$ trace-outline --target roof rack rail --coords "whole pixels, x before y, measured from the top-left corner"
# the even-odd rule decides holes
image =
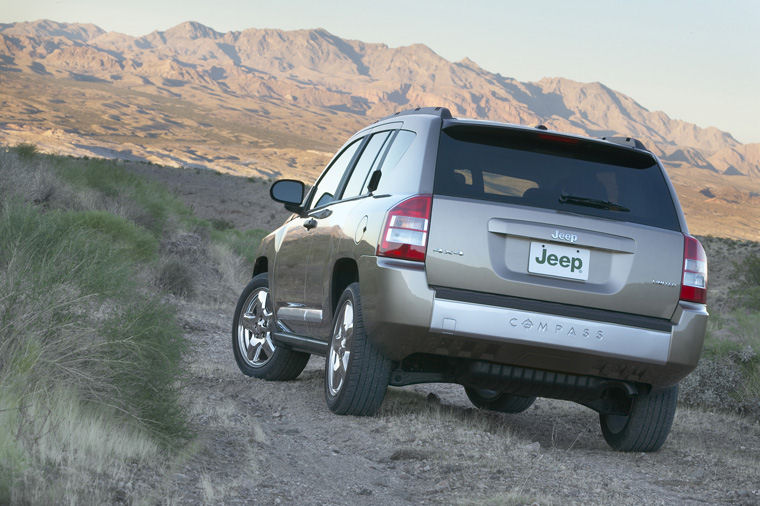
[[[452,115],[449,109],[445,107],[417,107],[417,108],[399,111],[389,116],[382,118],[380,121],[400,116],[416,114],[429,114],[441,117],[443,119],[451,119]]]
[[[617,144],[638,149],[648,150],[642,142],[632,137],[614,136],[606,136],[600,138],[603,140]]]

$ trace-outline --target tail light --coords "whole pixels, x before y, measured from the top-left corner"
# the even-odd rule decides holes
[[[706,304],[708,274],[707,267],[707,260],[705,252],[698,240],[691,236],[685,234],[684,239],[684,254],[683,273],[680,297],[681,300]]]
[[[388,212],[377,250],[377,255],[408,260],[421,261],[425,260],[432,197],[428,195],[418,195],[405,200],[399,203]]]

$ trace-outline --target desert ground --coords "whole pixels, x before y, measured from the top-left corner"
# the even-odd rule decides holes
[[[608,448],[601,435],[596,413],[569,402],[540,399],[524,414],[510,415],[481,411],[471,406],[460,386],[438,384],[389,389],[379,414],[368,418],[335,416],[326,407],[323,396],[324,358],[314,356],[299,378],[290,382],[268,382],[241,375],[231,352],[230,327],[237,293],[230,293],[225,303],[207,303],[201,295],[177,300],[180,322],[194,348],[186,360],[189,378],[184,394],[197,438],[165,474],[143,468],[113,490],[114,501],[129,503],[131,497],[148,495],[170,504],[643,504],[760,504],[760,424],[756,418],[679,407],[671,435],[662,450],[653,454],[617,453]],[[268,198],[268,183],[205,171],[174,169],[127,163],[129,169],[166,184],[203,218],[227,220],[240,228],[275,228],[288,214]],[[723,302],[732,282],[730,269],[716,268],[712,280],[715,305]],[[728,252],[711,257],[711,265],[729,265]]]

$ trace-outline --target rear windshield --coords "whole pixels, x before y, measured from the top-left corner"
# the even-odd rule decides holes
[[[441,133],[434,187],[435,194],[531,206],[642,224],[679,231],[680,225],[666,181],[654,157],[648,154],[580,139],[503,128],[464,126],[447,127]]]

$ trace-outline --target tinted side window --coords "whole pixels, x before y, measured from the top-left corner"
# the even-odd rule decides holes
[[[351,198],[367,192],[364,184],[370,172],[374,169],[381,159],[381,155],[389,137],[392,132],[387,131],[377,133],[373,135],[367,144],[355,166],[343,193],[343,198]],[[364,191],[360,192],[364,186]]]
[[[357,139],[341,153],[323,175],[317,184],[313,194],[310,209],[323,206],[334,200],[339,185],[345,172],[361,143],[362,139]]]
[[[377,168],[383,172],[380,182],[381,188],[384,181],[388,181],[390,176],[392,178],[393,170],[398,164],[412,143],[416,136],[414,132],[406,130],[399,130],[391,140],[391,144],[380,164]],[[365,187],[368,182],[369,178],[365,182]]]

